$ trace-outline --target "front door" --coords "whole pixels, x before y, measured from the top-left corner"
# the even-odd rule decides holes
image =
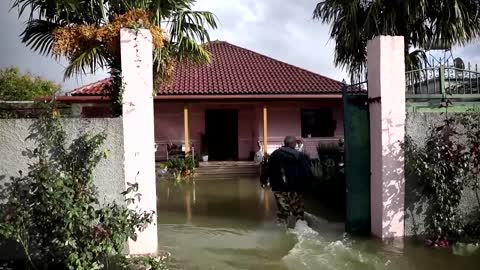
[[[209,160],[216,161],[231,161],[238,160],[238,110],[207,110],[205,113],[205,125],[208,149]]]

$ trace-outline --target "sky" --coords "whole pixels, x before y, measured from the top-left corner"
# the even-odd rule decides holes
[[[346,73],[333,65],[335,41],[329,39],[329,25],[324,25],[312,19],[312,12],[319,0],[198,0],[194,9],[213,11],[218,18],[219,22],[219,28],[210,32],[212,40],[222,40],[257,52],[338,80],[347,78]],[[86,75],[67,80],[63,79],[63,72],[66,65],[65,61],[56,61],[51,58],[37,54],[21,43],[19,36],[24,27],[25,18],[19,18],[16,10],[9,10],[11,0],[0,0],[0,68],[11,66],[18,66],[21,71],[35,74],[56,82],[66,91],[88,83],[93,82],[108,76],[105,71],[100,71],[93,75]],[[463,58],[465,62],[480,63],[480,42],[453,49],[453,56]]]

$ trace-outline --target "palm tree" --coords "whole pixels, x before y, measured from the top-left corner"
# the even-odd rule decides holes
[[[28,15],[28,20],[25,29],[21,35],[22,41],[33,50],[45,55],[50,55],[54,57],[65,56],[69,62],[65,70],[65,78],[88,73],[93,73],[100,69],[108,69],[112,75],[114,84],[112,91],[112,99],[119,101],[121,96],[120,54],[112,47],[112,43],[119,47],[118,40],[111,40],[116,38],[106,34],[107,30],[117,27],[125,27],[125,21],[130,21],[129,27],[145,27],[153,30],[152,34],[160,39],[153,51],[156,78],[165,79],[171,72],[176,61],[190,61],[201,64],[209,61],[210,57],[208,52],[201,44],[209,41],[208,29],[217,27],[216,18],[211,12],[191,10],[195,0],[13,0],[12,9],[18,9],[19,16]],[[104,36],[99,38],[100,31]]]
[[[440,46],[449,48],[454,45],[462,45],[478,37],[480,33],[480,0],[447,0],[443,1],[433,0],[325,0],[317,4],[312,17],[319,20],[323,23],[331,24],[330,37],[335,40],[335,65],[346,69],[354,81],[365,75],[366,67],[366,49],[367,41],[378,35],[397,35],[404,36],[405,42],[405,56],[406,66],[408,70],[419,68],[426,60],[425,50]]]

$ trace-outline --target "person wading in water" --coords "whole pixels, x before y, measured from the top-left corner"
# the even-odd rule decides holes
[[[304,206],[301,192],[304,191],[306,182],[311,176],[310,164],[306,155],[296,150],[295,149],[297,142],[296,138],[292,136],[287,136],[284,140],[284,146],[274,151],[263,164],[262,171],[260,179],[262,187],[271,186],[277,205],[277,224],[286,224],[291,213],[297,220],[304,220]]]

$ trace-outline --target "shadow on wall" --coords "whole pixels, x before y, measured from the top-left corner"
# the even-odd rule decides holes
[[[432,215],[432,208],[426,196],[423,196],[420,188],[418,176],[413,172],[406,169],[406,173],[405,175],[406,179],[405,190],[405,232],[407,236],[419,236],[425,234],[425,223],[427,218]]]
[[[414,171],[407,167],[406,174],[406,182],[405,187],[406,191],[405,202],[405,232],[407,236],[423,236],[426,232],[425,224],[432,224],[432,220],[429,220],[433,217],[434,211],[431,202],[426,196],[422,194],[422,188],[420,184],[420,180]],[[406,129],[406,135],[410,136],[415,144],[419,147],[423,148],[427,139],[429,129],[433,127],[438,126],[445,121],[445,114],[439,113],[411,112],[407,114]],[[469,188],[464,188],[460,204],[458,208],[459,217],[464,219],[464,221],[470,221],[478,212],[477,201],[475,192]],[[462,128],[460,125],[460,132],[463,133]],[[453,117],[456,118],[455,113],[452,113]],[[459,138],[463,138],[462,133]]]
[[[391,239],[399,236],[398,233],[404,230],[403,226],[405,217],[404,214],[405,191],[404,186],[405,181],[404,176],[404,153],[401,146],[401,143],[398,139],[398,130],[404,128],[404,124],[396,124],[390,117],[385,120],[383,133],[387,132],[388,138],[387,149],[384,148],[382,153],[384,162],[382,165],[383,175],[383,184],[382,182],[383,195],[378,194],[375,196],[380,196],[383,204],[383,220],[382,224],[383,230],[383,239]]]
[[[422,191],[419,183],[419,179],[415,172],[407,167],[405,174],[406,183],[405,184],[405,234],[408,236],[420,236],[426,233],[425,229],[426,219],[430,216],[432,216],[432,209],[427,197],[422,195]],[[426,129],[441,121],[440,119],[429,118],[426,114],[408,113],[407,115],[405,131],[418,145],[423,147],[423,143],[426,139]]]

